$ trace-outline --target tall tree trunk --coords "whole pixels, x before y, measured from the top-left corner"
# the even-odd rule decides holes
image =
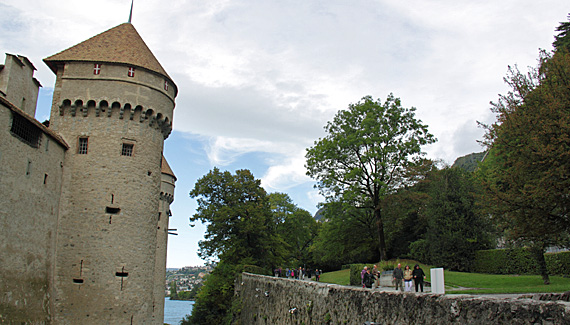
[[[544,257],[544,253],[546,248],[544,243],[542,242],[536,242],[538,243],[534,243],[531,247],[531,251],[538,265],[539,270],[538,268],[539,273],[542,277],[543,281],[545,285],[549,285],[550,283],[548,272],[545,259]]]
[[[377,206],[374,210],[374,215],[376,222],[379,241],[379,246],[380,260],[382,261],[387,260],[387,256],[385,238],[382,219],[381,210],[379,206],[377,204]]]

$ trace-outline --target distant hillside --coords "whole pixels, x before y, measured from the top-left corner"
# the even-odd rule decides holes
[[[478,163],[482,160],[485,155],[485,150],[484,152],[474,153],[468,154],[468,155],[457,158],[452,166],[453,167],[457,167],[462,168],[467,171],[472,172],[477,168]]]
[[[325,221],[324,218],[324,207],[321,207],[315,214],[313,218],[317,221]]]

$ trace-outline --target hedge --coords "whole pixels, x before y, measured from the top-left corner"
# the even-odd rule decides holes
[[[503,249],[483,250],[475,252],[475,259],[473,263],[471,272],[479,273],[500,274],[539,274],[537,262],[534,259],[529,249],[525,248],[517,248],[513,249]],[[555,275],[570,276],[570,252],[562,252],[560,253],[549,253],[545,254],[545,259],[549,275]]]
[[[367,265],[369,264],[350,264],[350,285],[357,286],[361,286],[362,280],[361,275],[362,269],[363,271],[364,266],[368,266],[369,270],[373,268],[373,264]]]

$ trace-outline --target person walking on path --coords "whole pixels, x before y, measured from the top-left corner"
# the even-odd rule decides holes
[[[374,276],[374,282],[372,286],[372,289],[375,289],[379,287],[379,283],[380,273],[377,267],[377,265],[374,265],[372,272],[371,271],[373,278]]]
[[[401,292],[403,289],[403,284],[402,282],[404,274],[401,268],[401,264],[399,262],[397,266],[397,267],[393,272],[393,279],[395,284],[395,288],[396,290],[400,289]]]
[[[365,287],[364,280],[365,273],[366,273],[368,269],[367,266],[364,266],[363,270],[361,272],[361,284],[363,288]]]
[[[411,292],[413,275],[412,276],[412,271],[409,266],[410,265],[406,265],[404,271],[404,291],[407,292]]]
[[[418,285],[421,289],[421,292],[423,292],[423,287],[424,287],[423,283],[426,278],[424,271],[420,268],[419,264],[416,264],[412,273],[412,275],[415,285],[415,291],[418,292]]]

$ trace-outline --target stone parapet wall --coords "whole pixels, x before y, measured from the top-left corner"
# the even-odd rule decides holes
[[[562,301],[540,301],[533,299],[499,298],[479,297],[467,295],[444,295],[424,293],[403,293],[391,291],[372,291],[368,289],[278,278],[244,273],[236,285],[235,294],[241,308],[241,313],[235,317],[234,323],[249,324],[365,324],[366,322],[384,324],[570,324],[570,303]]]

